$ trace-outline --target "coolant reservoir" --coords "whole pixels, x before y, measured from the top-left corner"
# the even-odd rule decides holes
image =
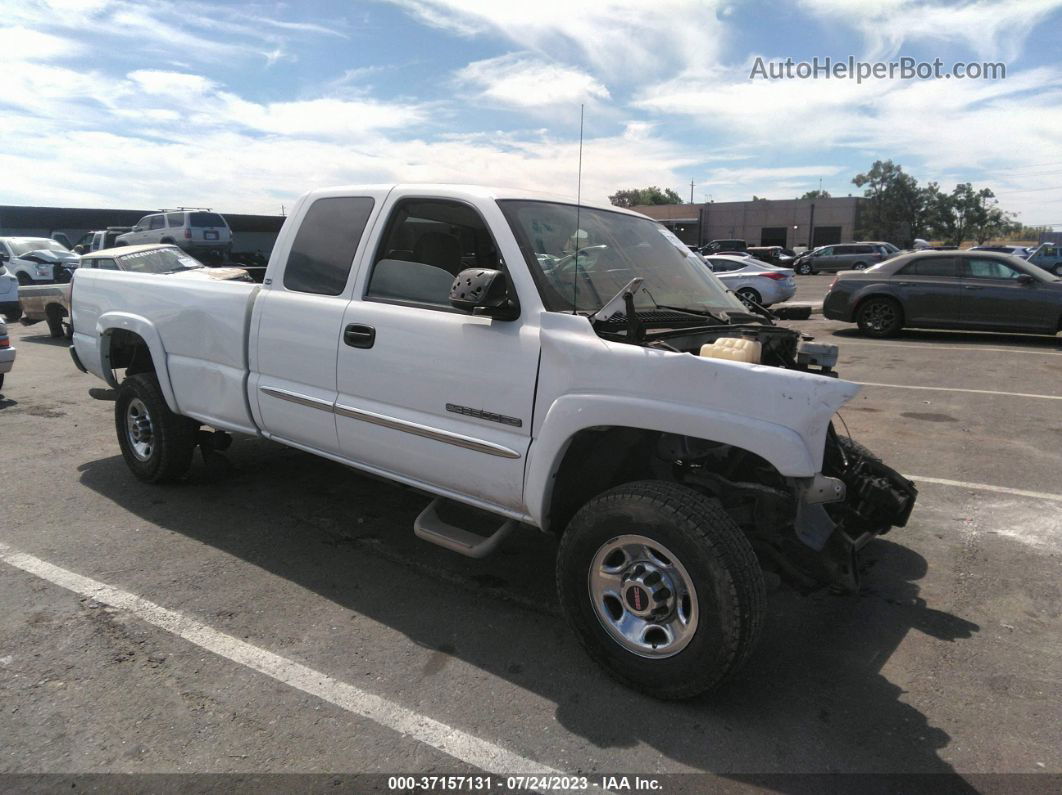
[[[727,337],[718,339],[712,343],[703,345],[699,352],[700,357],[723,359],[757,364],[761,362],[762,345],[759,341],[743,338]]]

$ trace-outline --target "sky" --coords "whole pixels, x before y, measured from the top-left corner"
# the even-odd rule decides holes
[[[289,2],[199,2],[189,0],[0,0],[0,203],[96,207],[206,206],[222,212],[279,213],[305,191],[326,185],[392,182],[454,182],[496,185],[576,195],[581,105],[584,109],[582,196],[600,202],[619,189],[659,185],[696,201],[792,198],[820,186],[836,196],[861,195],[850,180],[877,159],[892,159],[921,181],[986,186],[1026,224],[1062,225],[1062,0],[533,0],[301,0]],[[901,59],[1004,62],[1006,79],[750,80],[755,61],[809,60],[814,57],[874,61]]]

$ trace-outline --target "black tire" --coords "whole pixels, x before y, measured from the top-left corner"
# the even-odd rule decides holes
[[[188,418],[173,413],[166,404],[156,377],[153,373],[142,373],[127,377],[120,387],[115,406],[115,422],[119,444],[128,467],[139,480],[149,483],[162,483],[176,480],[184,476],[190,467],[195,446],[198,423]],[[134,449],[134,440],[128,426],[128,414],[133,401],[140,401],[148,414],[151,444],[144,457]]]
[[[32,285],[33,281],[25,272],[19,272],[16,274],[16,278],[20,286],[27,286]]]
[[[61,338],[66,336],[63,321],[63,314],[53,306],[48,308],[46,320],[51,338]]]
[[[5,374],[1,373],[0,374],[0,389],[2,389],[4,381]]]
[[[865,300],[858,308],[856,314],[856,321],[861,331],[866,335],[877,338],[884,338],[896,335],[903,328],[903,311],[901,305],[895,299],[884,297],[875,297]]]
[[[852,266],[854,270],[864,270],[868,267],[867,263],[863,262],[857,262]]]
[[[796,272],[801,275],[810,275],[813,273],[811,263],[804,262],[799,264],[796,268]]]
[[[763,576],[750,543],[718,502],[682,485],[656,481],[626,483],[591,500],[576,513],[562,537],[557,560],[557,580],[560,603],[568,622],[591,658],[622,683],[660,699],[692,698],[717,686],[747,660],[758,639],[764,618],[766,598]],[[669,657],[646,657],[626,648],[607,631],[591,595],[590,576],[596,555],[612,541],[629,534],[644,537],[670,551],[687,573],[695,589],[697,624],[685,646]]]
[[[760,293],[753,288],[749,287],[743,287],[736,290],[736,295],[744,301],[747,302],[751,301],[756,304],[763,305],[763,301]]]

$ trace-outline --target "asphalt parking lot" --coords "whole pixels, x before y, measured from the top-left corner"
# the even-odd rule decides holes
[[[115,440],[111,404],[92,401],[86,391],[99,382],[73,369],[63,341],[49,339],[43,325],[9,328],[19,356],[0,397],[0,601],[0,771],[8,773],[465,773],[533,765],[568,773],[712,774],[726,787],[763,783],[762,773],[950,773],[953,788],[995,789],[1008,784],[982,774],[1062,772],[1062,485],[1062,338],[911,331],[892,341],[872,341],[820,316],[788,324],[841,346],[841,375],[868,385],[841,414],[852,434],[918,483],[922,494],[910,524],[869,545],[864,590],[858,597],[775,589],[760,650],[727,689],[689,703],[658,703],[615,684],[592,666],[559,616],[553,584],[553,542],[529,531],[486,561],[467,560],[414,539],[411,523],[427,498],[315,457],[259,440],[238,440],[229,452],[231,473],[197,463],[188,481],[173,487],[146,487],[129,475]],[[797,301],[819,300],[832,276],[800,277]],[[780,791],[799,790],[807,781],[780,777],[765,784]],[[699,778],[668,779],[675,788],[704,786]]]

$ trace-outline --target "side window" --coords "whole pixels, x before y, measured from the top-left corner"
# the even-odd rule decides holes
[[[820,250],[816,256],[831,256],[835,253],[836,249],[835,247],[827,247]]]
[[[93,267],[109,270],[119,270],[115,260],[110,258],[98,258],[93,261]]]
[[[159,229],[163,228],[164,224],[164,217],[160,215],[149,216],[149,223],[148,228],[152,230]]]
[[[151,216],[144,216],[134,225],[143,231],[148,228]]]
[[[393,300],[449,308],[449,291],[455,277],[465,268],[505,269],[487,225],[476,210],[460,202],[434,199],[410,199],[398,203],[392,213],[383,239],[376,253],[366,297],[384,300]]]
[[[184,227],[184,212],[179,212],[177,213],[170,213],[166,215],[166,222],[169,227]]]
[[[907,265],[900,271],[899,275],[908,276],[953,277],[957,275],[954,260],[950,258],[933,257],[915,260]]]
[[[713,271],[717,273],[733,271],[739,269],[744,266],[730,261],[717,258],[712,258],[711,260]]]
[[[1005,280],[1018,278],[1020,273],[1004,263],[993,259],[971,259],[966,260],[967,275],[974,278],[998,279]]]
[[[367,197],[335,197],[317,199],[309,208],[302,220],[287,260],[283,283],[287,290],[324,295],[339,295],[345,287],[357,248],[374,205],[374,199]]]

